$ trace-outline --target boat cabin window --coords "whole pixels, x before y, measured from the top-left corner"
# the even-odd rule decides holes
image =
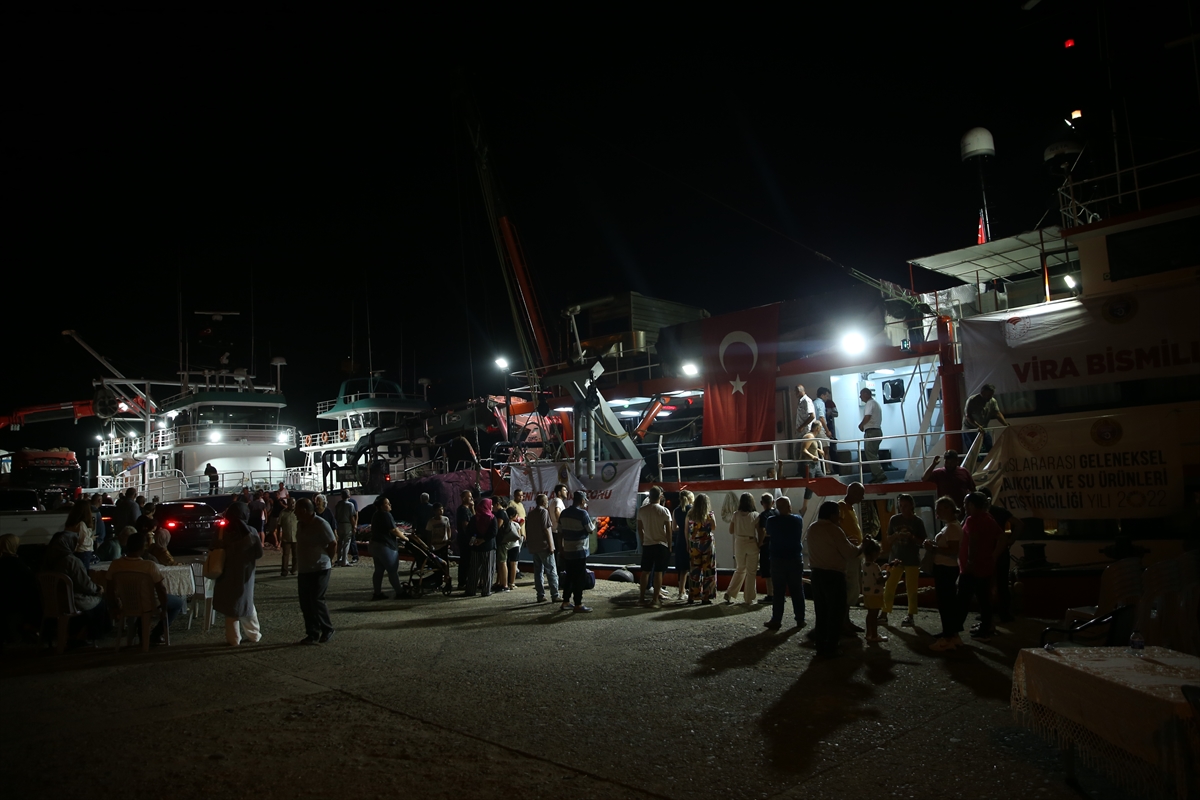
[[[201,425],[210,424],[245,424],[274,426],[278,424],[278,408],[266,407],[231,405],[223,406],[201,406],[196,409],[195,414],[196,423]]]
[[[373,428],[378,427],[378,412],[364,412],[362,418],[364,427],[369,428]]]
[[[361,415],[356,414],[348,417],[349,427],[352,429],[361,429],[363,426]]]

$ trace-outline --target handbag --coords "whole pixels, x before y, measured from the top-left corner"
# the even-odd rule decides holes
[[[211,549],[206,557],[202,573],[205,578],[212,579],[219,579],[223,573],[225,561],[225,553],[224,549]]]
[[[509,521],[498,538],[499,549],[503,550],[516,545],[521,541],[519,524]]]

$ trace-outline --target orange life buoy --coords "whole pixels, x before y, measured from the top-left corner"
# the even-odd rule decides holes
[[[328,444],[329,438],[328,432],[323,432],[321,435],[321,444]]]
[[[339,432],[339,438],[342,442],[347,440],[347,434],[345,429],[341,429]]]
[[[304,440],[304,446],[311,446],[312,442],[312,435],[305,435]]]

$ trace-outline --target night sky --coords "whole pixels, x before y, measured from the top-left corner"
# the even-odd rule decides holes
[[[60,331],[72,327],[128,376],[173,379],[178,366],[178,287],[195,367],[204,361],[195,310],[240,311],[226,324],[239,365],[249,366],[249,323],[253,317],[255,371],[269,383],[269,357],[284,355],[285,422],[312,430],[316,401],[333,398],[353,356],[361,375],[367,369],[367,313],[371,315],[371,364],[410,388],[428,376],[435,405],[501,389],[495,356],[517,357],[513,327],[455,92],[465,83],[479,108],[511,218],[518,228],[547,320],[558,326],[563,305],[628,289],[700,306],[714,313],[850,286],[850,280],[805,247],[875,276],[909,284],[906,260],[974,244],[979,202],[976,174],[959,160],[958,138],[976,124],[992,130],[999,151],[988,172],[994,237],[1035,228],[1052,195],[1040,156],[1073,108],[1084,108],[1097,157],[1110,158],[1109,99],[1117,96],[1123,148],[1133,141],[1140,161],[1200,142],[1194,43],[1165,47],[1197,30],[1184,0],[1098,4],[1044,0],[1026,12],[1019,2],[951,5],[941,14],[910,3],[869,18],[865,9],[742,16],[611,10],[609,18],[484,16],[465,11],[434,17],[380,17],[67,15],[9,20],[5,79],[7,234],[5,277],[8,367],[0,392],[0,408],[89,398],[102,368]],[[86,445],[100,428],[95,419],[0,433],[0,447]],[[918,291],[947,285],[938,275],[917,275]]]

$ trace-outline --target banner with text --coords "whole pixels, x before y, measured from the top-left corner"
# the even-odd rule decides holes
[[[1179,423],[1177,410],[1157,417],[1130,413],[1066,420],[1051,417],[1014,420],[1012,425],[1002,429],[982,468],[986,477],[976,476],[978,484],[990,488],[995,502],[1017,516],[1057,519],[1119,518],[1167,516],[1184,504],[1184,481],[1178,437],[1172,434]]]
[[[511,467],[510,482],[513,490],[522,489],[531,498],[540,493],[551,494],[555,485],[564,483],[572,493],[580,489],[588,494],[588,513],[593,517],[635,517],[638,506],[638,487],[644,460],[638,459],[597,462],[596,476],[590,480],[585,474],[577,475],[574,470],[574,462],[550,462]]]
[[[1200,326],[1196,322],[1196,310],[1200,305],[1200,286],[1183,286],[1169,290],[1145,291],[1087,300],[1076,299],[974,317],[959,322],[966,386],[972,394],[985,384],[992,384],[1001,393],[1200,373]]]

